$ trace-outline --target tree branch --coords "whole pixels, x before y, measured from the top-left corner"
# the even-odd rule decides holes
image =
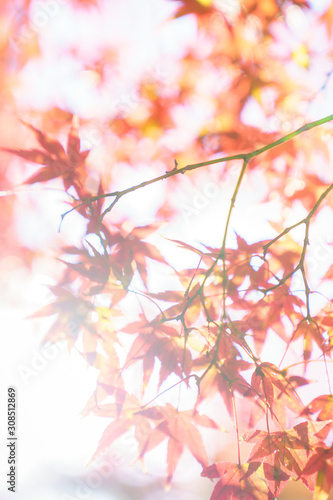
[[[111,197],[115,197],[115,199],[107,209],[103,212],[101,220],[113,207],[116,202],[125,195],[132,192],[173,176],[197,169],[202,167],[219,163],[235,160],[244,160],[244,162],[248,163],[250,159],[293,139],[295,137],[308,130],[333,120],[333,114],[324,118],[304,125],[295,131],[261,148],[248,153],[243,153],[225,157],[210,160],[203,162],[188,165],[181,168],[175,168],[162,175],[123,190],[94,196],[84,200],[70,210],[61,215],[61,219],[63,222],[64,217],[73,211],[89,203]]]

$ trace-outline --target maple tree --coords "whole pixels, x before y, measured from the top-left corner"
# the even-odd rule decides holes
[[[185,448],[202,467],[202,476],[217,480],[210,499],[278,499],[290,480],[302,482],[317,500],[327,499],[333,486],[333,397],[331,389],[333,302],[333,263],[311,254],[312,232],[326,216],[329,223],[332,209],[332,114],[315,119],[309,110],[327,90],[332,72],[321,71],[319,85],[312,72],[323,60],[332,64],[332,5],[320,13],[305,0],[230,1],[167,0],[174,8],[167,21],[170,25],[189,15],[195,21],[197,36],[174,61],[168,80],[163,74],[143,75],[136,84],[137,100],[124,112],[121,105],[107,116],[107,130],[98,127],[104,149],[103,162],[94,159],[94,143],[83,145],[89,127],[97,121],[57,107],[40,112],[23,110],[10,97],[20,121],[4,105],[1,118],[23,131],[19,138],[14,131],[2,130],[2,258],[15,255],[29,272],[44,250],[22,242],[14,225],[20,208],[17,196],[35,184],[60,190],[64,198],[54,250],[58,261],[52,267],[56,283],[50,287],[53,299],[34,314],[34,318],[53,317],[53,323],[44,336],[43,345],[66,339],[69,349],[75,348],[99,374],[95,390],[82,412],[109,419],[91,461],[108,453],[115,440],[133,430],[138,447],[137,458],[141,461],[163,443],[166,447],[165,485],[170,488]],[[195,229],[197,217],[206,217],[201,207],[182,203],[183,219],[179,222],[181,192],[190,189],[197,195],[206,178],[215,180],[218,186],[230,181],[221,196],[228,197],[228,208],[205,221],[218,244],[203,241],[199,232],[193,240],[180,239],[185,221]],[[16,44],[5,46],[3,102],[7,97],[8,66],[14,60],[19,70],[39,55],[38,32],[24,39],[24,26],[29,18],[29,0],[21,5],[27,14],[15,22]],[[269,231],[251,222],[256,229],[252,240],[233,227],[233,218],[243,195],[246,211],[253,193],[262,211],[274,203],[275,217],[267,216]],[[97,58],[80,56],[85,70],[93,72],[101,89],[118,63],[116,48],[108,48]],[[134,198],[144,205],[155,190],[163,185],[151,222],[137,223],[138,218],[122,208]],[[84,224],[82,243],[67,242],[63,232],[73,219]],[[181,115],[186,113],[186,126],[202,107],[205,111],[188,134],[182,135]],[[214,458],[207,448],[203,429],[211,429],[218,447]],[[235,435],[234,454],[231,459],[223,445],[226,428]],[[298,34],[296,18],[315,28],[308,40]],[[74,9],[96,9],[99,1],[72,1]],[[153,175],[134,176],[144,165],[151,164]],[[223,417],[208,404],[218,400],[224,404]],[[10,2],[1,2],[4,16],[11,16]],[[176,228],[174,237],[162,232],[166,224]],[[179,262],[166,254],[171,248],[182,256]],[[320,380],[320,390],[308,373]],[[2,280],[9,278],[3,263]],[[132,206],[132,211],[140,213],[140,205]],[[118,181],[126,167],[127,177]],[[252,109],[262,117],[251,117]],[[201,190],[199,199],[208,201]]]

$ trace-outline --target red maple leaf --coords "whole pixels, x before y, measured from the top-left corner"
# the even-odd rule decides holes
[[[85,173],[84,163],[90,151],[84,151],[80,152],[80,141],[78,133],[78,126],[76,117],[73,117],[73,122],[68,136],[67,151],[65,151],[62,145],[56,140],[52,139],[32,125],[22,122],[34,132],[39,143],[43,149],[19,150],[3,148],[4,151],[14,154],[32,163],[34,163],[45,166],[39,170],[25,181],[25,184],[33,184],[37,182],[44,182],[61,176],[66,190],[73,186],[81,199],[88,195],[84,187]]]
[[[195,410],[179,411],[169,404],[164,407],[158,407],[158,413],[156,413],[156,408],[144,410],[138,413],[154,419],[158,421],[156,426],[151,431],[144,442],[141,443],[140,450],[140,457],[155,447],[165,439],[168,439],[167,468],[167,483],[170,483],[181,455],[185,446],[189,448],[190,452],[203,467],[206,467],[208,463],[207,455],[201,435],[196,427],[196,424],[211,428],[217,429],[218,427],[214,421],[205,415],[201,415]]]
[[[326,426],[330,426],[330,422],[317,422],[307,421],[301,423],[286,431],[271,432],[269,433],[257,430],[244,437],[246,441],[255,443],[248,461],[257,463],[259,461],[265,465],[264,470],[270,491],[274,496],[281,491],[287,481],[286,475],[295,479],[301,478],[305,485],[309,487],[312,483],[312,478],[303,472],[304,464],[313,454],[318,446],[323,445],[321,434]],[[277,475],[277,471],[281,471]]]
[[[211,13],[215,11],[212,1],[210,5],[206,6],[204,3],[199,0],[177,0],[177,3],[180,4],[173,18],[178,18],[183,16],[189,14],[203,15]]]
[[[222,462],[207,467],[202,471],[201,476],[211,478],[220,478],[220,480],[215,486],[210,500],[272,500],[274,498],[265,483],[256,473],[261,465],[260,462],[253,462],[240,465],[226,462]]]
[[[326,394],[328,395],[323,395],[316,398],[310,403],[305,407],[300,416],[305,416],[312,415],[318,413],[317,420],[320,421],[325,421],[333,418],[333,394]]]

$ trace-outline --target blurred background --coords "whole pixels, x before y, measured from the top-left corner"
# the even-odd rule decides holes
[[[173,169],[175,158],[180,166],[239,151],[250,150],[332,112],[333,74],[333,9],[330,1],[313,1],[163,0],[88,0],[0,1],[0,147],[25,150],[36,146],[36,139],[25,121],[65,143],[74,114],[79,117],[82,149],[89,151],[87,186],[96,193],[101,175],[105,181],[105,189],[123,189]],[[6,415],[7,386],[17,387],[18,409],[18,438],[17,499],[21,500],[156,500],[208,500],[214,484],[200,476],[201,466],[185,451],[169,491],[164,488],[166,448],[148,454],[144,465],[135,462],[137,447],[133,434],[117,440],[107,456],[87,466],[107,422],[91,415],[82,417],[81,412],[96,386],[98,370],[88,364],[77,349],[69,351],[65,341],[43,348],[40,343],[52,322],[52,318],[30,318],[52,299],[48,286],[55,285],[64,265],[57,259],[61,246],[79,245],[85,232],[85,221],[76,211],[65,218],[59,233],[60,216],[67,210],[69,199],[58,180],[30,185],[23,183],[37,167],[1,151],[0,182],[0,228],[1,414]],[[118,223],[142,226],[153,222],[161,216],[170,220],[150,242],[157,243],[174,267],[189,265],[190,255],[180,252],[166,238],[179,239],[192,244],[220,245],[224,220],[240,166],[232,163],[228,168],[212,166],[177,182],[171,179],[132,194],[116,207],[111,217]],[[255,168],[249,173],[242,197],[234,212],[233,227],[248,241],[267,238],[275,236],[277,224],[290,225],[305,215],[304,206],[295,201],[309,181],[315,186],[316,175],[332,183],[332,172],[324,168],[333,151],[330,127],[313,130],[306,143],[300,139],[280,163],[271,158],[262,166],[282,175],[273,187]],[[309,257],[313,285],[329,296],[331,285],[319,281],[332,262],[332,212],[329,208],[314,227]],[[234,428],[228,423],[222,401],[211,401],[206,410],[220,414],[220,425],[226,428],[223,460],[234,460]],[[0,471],[0,500],[11,498],[4,480],[7,467],[5,419],[1,419]],[[290,483],[280,498],[306,499],[313,497],[302,485]],[[169,277],[152,267],[150,278],[151,289],[173,285]],[[210,462],[220,459],[213,433],[205,433]],[[128,320],[136,311],[138,305],[128,302]],[[322,297],[314,298],[314,307],[322,307]],[[294,238],[301,244],[303,236],[301,230]],[[274,349],[284,350],[277,340]],[[289,201],[282,206],[282,195]]]

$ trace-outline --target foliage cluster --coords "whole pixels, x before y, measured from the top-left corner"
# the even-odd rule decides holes
[[[14,194],[18,180],[10,168],[14,160],[26,187],[37,184],[63,190],[67,206],[61,218],[60,237],[63,227],[79,216],[86,230],[80,245],[61,243],[54,249],[62,275],[50,289],[54,298],[34,316],[55,318],[43,341],[52,344],[65,338],[99,374],[96,389],[83,411],[109,419],[92,460],[108,452],[114,441],[134,428],[139,460],[162,443],[167,443],[166,482],[170,486],[180,459],[186,448],[203,468],[201,476],[218,479],[210,499],[277,499],[290,479],[303,482],[317,500],[326,500],[333,485],[331,361],[333,341],[332,263],[318,252],[312,274],[308,261],[312,240],[311,229],[326,217],[328,235],[332,208],[332,143],[330,123],[333,115],[313,121],[313,112],[329,87],[332,61],[333,7],[319,13],[305,0],[226,1],[181,0],[165,2],[173,7],[168,24],[191,15],[198,34],[178,59],[170,59],[169,71],[158,69],[140,77],[133,97],[119,102],[103,123],[77,115],[74,110],[54,108],[39,112],[20,109],[8,89],[10,62],[15,61],[17,74],[34,58],[42,57],[38,30],[24,38],[30,16],[17,18],[12,39],[3,37],[3,99],[10,103],[1,110],[3,123],[14,108],[22,120],[20,131],[27,130],[26,147],[12,134],[2,131],[3,159],[2,179],[3,187],[1,230],[6,242],[1,249],[2,257],[15,255],[30,272],[43,250],[23,244],[15,229],[16,210]],[[228,175],[232,186],[227,212],[205,222],[221,242],[213,247],[203,240],[196,244],[176,238],[164,244],[163,228],[186,210],[189,225],[195,226],[197,217],[206,215],[199,207],[180,207],[179,194],[190,186],[194,193],[207,176],[222,186]],[[247,184],[264,210],[274,203],[276,217],[270,221],[271,239],[257,227],[253,241],[233,231],[233,216]],[[119,64],[116,44],[93,58],[77,53],[83,68],[95,76],[102,93]],[[160,184],[164,187],[152,223],[136,224],[117,207],[129,205],[134,191],[145,203]],[[223,459],[224,428],[233,426],[235,435],[235,463]],[[119,184],[122,167],[134,174],[145,165],[151,165],[154,175],[134,184],[130,176]],[[103,158],[94,158],[94,140],[86,150],[81,144],[92,128],[101,137]],[[217,461],[206,451],[203,428],[212,429],[216,442],[221,443]],[[172,246],[188,259],[189,265],[177,265],[164,251]],[[75,9],[100,9],[99,1],[71,1]],[[220,399],[226,410],[223,420],[206,403]],[[318,386],[306,375],[315,363],[321,392],[313,395]],[[6,19],[12,14],[9,2],[0,3]],[[187,135],[182,129],[182,115],[186,126],[199,114]],[[23,12],[29,12],[30,2],[26,0]],[[297,22],[301,22],[305,35],[298,31]],[[160,276],[160,289],[156,290],[156,276]]]

